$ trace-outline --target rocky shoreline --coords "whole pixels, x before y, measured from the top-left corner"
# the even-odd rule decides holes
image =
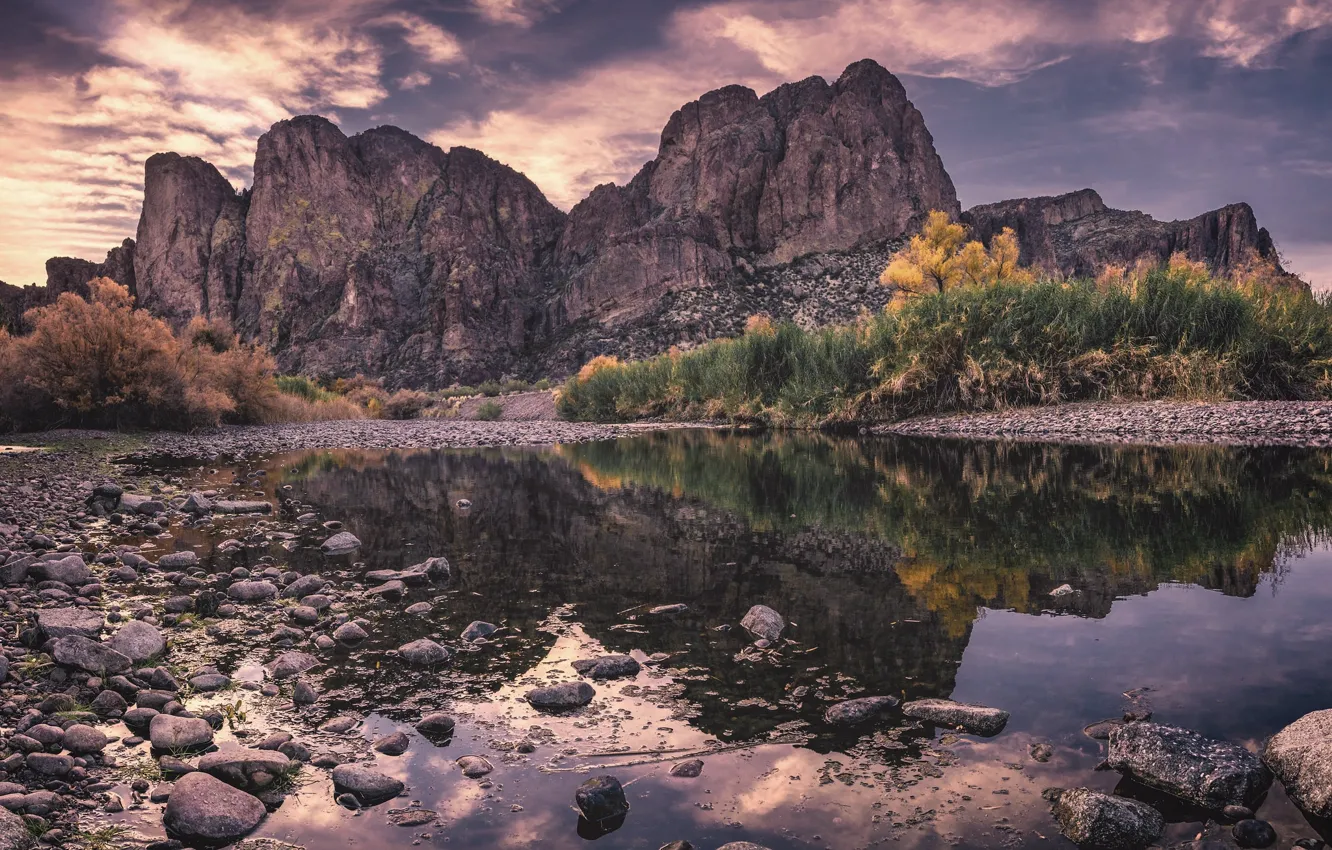
[[[924,416],[871,428],[875,434],[969,439],[1096,444],[1169,445],[1204,444],[1217,445],[1317,447],[1332,446],[1332,402],[1161,402],[1132,402],[1080,403],[983,413]]]

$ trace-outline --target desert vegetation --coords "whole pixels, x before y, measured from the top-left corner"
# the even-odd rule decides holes
[[[715,419],[801,427],[888,420],[929,412],[986,410],[1084,400],[1127,399],[1327,399],[1332,395],[1332,303],[1305,290],[1274,285],[1260,268],[1229,279],[1214,278],[1204,266],[1176,257],[1161,267],[1109,268],[1095,280],[1040,279],[1030,270],[1015,267],[1016,247],[1001,236],[988,248],[965,242],[962,228],[934,215],[924,229],[884,272],[884,283],[898,288],[892,307],[850,325],[811,330],[755,318],[742,336],[627,364],[603,356],[588,363],[561,391],[558,408],[566,418],[612,422],[640,418]]]
[[[127,289],[107,279],[91,280],[87,299],[65,292],[54,305],[31,310],[25,317],[31,333],[15,337],[0,329],[0,431],[36,430],[57,427],[190,430],[227,423],[260,424],[366,418],[412,419],[421,416],[450,416],[457,412],[449,398],[482,394],[480,390],[431,394],[404,388],[391,393],[379,381],[358,377],[322,383],[301,375],[278,375],[272,357],[260,348],[242,343],[230,328],[198,318],[178,333],[146,311],[136,308]],[[512,391],[517,383],[496,384],[495,395]]]

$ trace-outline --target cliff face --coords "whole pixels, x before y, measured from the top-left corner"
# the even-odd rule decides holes
[[[1275,259],[1272,241],[1243,203],[1183,222],[1158,222],[1141,213],[1109,210],[1094,191],[1005,202],[960,211],[955,190],[919,113],[894,75],[868,59],[852,65],[831,85],[818,77],[782,86],[765,96],[735,85],[711,92],[674,113],[662,133],[658,154],[626,186],[601,185],[565,216],[526,177],[472,149],[442,150],[394,127],[380,127],[349,137],[323,117],[303,116],[277,123],[258,142],[252,188],[238,194],[215,167],[197,158],[158,153],[146,163],[144,207],[137,234],[100,264],[59,258],[49,262],[47,289],[0,287],[0,308],[8,320],[102,274],[127,284],[144,306],[180,327],[196,316],[231,322],[243,337],[271,349],[283,370],[319,376],[381,375],[391,384],[430,387],[517,374],[529,376],[566,374],[597,353],[641,356],[737,331],[753,311],[808,325],[847,319],[885,303],[876,276],[899,241],[935,208],[960,216],[985,241],[1007,225],[1019,232],[1024,260],[1067,275],[1093,275],[1105,264],[1165,259],[1177,250],[1227,273],[1256,257]]]
[[[60,294],[68,292],[85,298],[88,292],[88,282],[94,278],[107,277],[127,287],[133,295],[137,289],[134,269],[136,242],[127,238],[121,245],[110,250],[102,264],[76,258],[56,257],[46,261],[47,282],[45,286],[32,285],[19,287],[0,282],[0,327],[15,332],[22,332],[25,328],[23,317],[27,310],[54,304]]]
[[[658,156],[625,187],[602,186],[573,210],[560,244],[560,261],[567,283],[558,300],[560,322],[592,316],[611,324],[643,315],[663,293],[715,283],[731,271],[736,257],[758,265],[780,264],[806,253],[843,249],[901,236],[933,208],[959,213],[956,194],[919,111],[912,105],[898,79],[868,59],[851,65],[833,85],[817,77],[782,86],[761,98],[747,88],[733,86],[714,91],[674,113],[662,134]]]
[[[1020,199],[973,207],[961,215],[975,236],[985,242],[1008,226],[1018,234],[1023,262],[1066,276],[1094,276],[1108,264],[1131,266],[1139,260],[1162,262],[1178,251],[1193,260],[1205,262],[1218,273],[1229,274],[1256,260],[1279,261],[1269,233],[1259,227],[1252,209],[1246,204],[1233,204],[1185,221],[1160,222],[1141,212],[1109,209],[1096,191],[1086,189],[1060,196]]]

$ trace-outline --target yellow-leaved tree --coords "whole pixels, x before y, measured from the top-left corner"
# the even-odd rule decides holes
[[[932,211],[920,233],[912,237],[906,248],[897,253],[879,278],[881,283],[895,288],[899,300],[922,294],[945,291],[960,286],[986,286],[1002,282],[1025,283],[1033,281],[1033,274],[1019,266],[1019,243],[1012,228],[1006,228],[992,239],[988,249],[978,241],[966,241],[966,227],[953,221],[946,212]]]

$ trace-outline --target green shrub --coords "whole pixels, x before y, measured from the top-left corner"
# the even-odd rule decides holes
[[[405,389],[396,391],[383,405],[383,413],[386,418],[397,420],[417,419],[430,404],[430,396],[422,392]]]
[[[276,378],[277,387],[281,392],[298,397],[311,402],[330,401],[338,396],[333,393],[324,389],[308,377],[301,375],[281,375]]]
[[[488,397],[495,397],[499,395],[503,392],[503,388],[497,381],[487,381],[477,386],[477,392]]]
[[[495,421],[501,419],[504,411],[502,405],[493,401],[488,401],[481,404],[477,409],[474,415],[474,419],[484,421]]]

